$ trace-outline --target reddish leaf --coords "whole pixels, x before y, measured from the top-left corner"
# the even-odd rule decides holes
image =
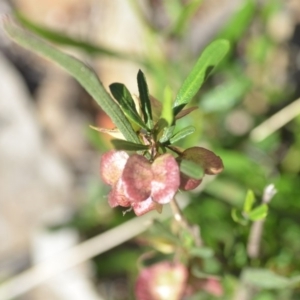
[[[151,195],[154,201],[161,204],[165,204],[170,202],[174,196],[178,189],[180,181],[179,176],[179,169],[178,164],[174,157],[170,154],[165,154],[160,156],[154,161],[152,165],[153,177],[151,184]]]
[[[130,156],[126,164],[121,178],[124,188],[124,192],[127,198],[132,202],[136,202],[143,201],[150,197],[151,191],[151,182],[153,177],[151,167],[151,165],[147,159],[140,155],[134,154]]]
[[[187,115],[198,108],[199,107],[191,107],[180,111],[176,116],[175,118],[176,120],[181,118]]]
[[[199,179],[199,180],[191,178],[186,175],[182,173],[180,173],[180,189],[185,191],[192,190],[199,186],[202,181],[202,179]]]
[[[125,165],[129,157],[127,153],[123,151],[118,151],[112,150],[102,155],[100,163],[100,173],[102,178],[104,182],[110,185],[115,185],[121,176]]]
[[[223,164],[221,158],[217,156],[211,151],[201,147],[193,147],[187,149],[183,152],[181,157],[185,159],[190,160],[201,165],[205,171],[206,174],[210,175],[214,175],[219,173],[223,171]]]

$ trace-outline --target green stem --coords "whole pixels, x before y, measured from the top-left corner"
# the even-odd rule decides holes
[[[171,208],[173,213],[174,218],[178,223],[181,227],[190,232],[191,236],[193,236],[194,240],[196,246],[199,247],[202,245],[201,235],[200,234],[200,230],[199,226],[195,225],[190,225],[186,218],[184,217],[183,213],[178,204],[175,198],[173,198],[170,203]]]

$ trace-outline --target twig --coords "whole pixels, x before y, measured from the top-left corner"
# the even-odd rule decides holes
[[[173,214],[174,217],[176,221],[181,223],[186,227],[188,227],[188,223],[183,214],[175,198],[172,200],[171,200],[170,204]]]
[[[252,130],[250,134],[250,139],[255,142],[259,142],[263,140],[269,136],[277,130],[285,125],[300,114],[300,98],[299,98],[278,112],[262,123]]]
[[[194,238],[195,244],[197,247],[201,247],[202,243],[200,232],[200,227],[196,225],[191,225],[184,216],[181,209],[178,204],[175,198],[170,202],[170,203],[174,218],[181,226],[182,227],[189,231]]]
[[[262,219],[264,220],[259,220],[253,223],[251,227],[247,246],[247,252],[249,257],[253,259],[258,257],[259,256],[259,252],[264,222],[266,220]],[[277,191],[276,190],[274,184],[269,184],[264,190],[262,201],[263,205],[269,203]]]

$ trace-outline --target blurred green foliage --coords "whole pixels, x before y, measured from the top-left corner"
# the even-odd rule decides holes
[[[190,195],[192,201],[184,212],[190,222],[200,225],[202,238],[207,248],[214,253],[214,257],[202,255],[201,262],[203,272],[222,276],[227,299],[232,299],[238,278],[246,268],[264,268],[277,274],[271,281],[276,279],[282,282],[300,275],[300,192],[299,185],[300,157],[300,117],[296,118],[263,140],[255,141],[251,138],[251,130],[270,116],[287,105],[298,96],[293,81],[280,82],[279,74],[284,71],[275,63],[282,50],[289,56],[288,41],[278,42],[272,38],[266,28],[271,18],[283,9],[284,1],[267,1],[262,5],[250,0],[243,2],[240,8],[215,38],[229,39],[231,46],[231,52],[215,73],[195,96],[192,105],[197,105],[199,109],[180,121],[178,130],[190,126],[195,127],[196,132],[177,142],[179,146],[186,148],[200,143],[206,145],[221,157],[225,166],[225,171],[209,184],[201,194],[194,193]],[[171,19],[169,27],[162,31],[144,17],[138,7],[134,4],[137,13],[143,21],[144,30],[149,39],[149,53],[138,59],[147,77],[153,81],[155,88],[149,92],[159,99],[163,99],[164,88],[168,85],[177,91],[196,60],[193,54],[180,45],[184,42],[192,23],[192,19],[203,1],[190,1],[185,5],[180,1],[164,1],[164,6]],[[251,223],[245,226],[235,223],[231,216],[232,209],[243,209],[244,200],[249,189],[253,191],[257,202],[261,203],[264,187],[273,182],[278,192],[269,205],[269,211],[265,221],[260,256],[256,259],[250,259],[247,254],[247,244]],[[123,217],[120,209],[110,210],[103,195],[108,193],[104,187],[99,188],[100,183],[93,183],[87,194],[88,198],[86,205],[75,218],[73,224],[86,236],[105,230],[130,218],[130,213]],[[95,261],[98,276],[118,276],[122,274],[135,275],[137,257],[152,247],[136,240],[100,256]],[[110,49],[88,44],[42,28],[30,22],[18,14],[19,20],[35,32],[56,43],[71,46],[94,55],[108,55],[122,59],[137,60],[124,53],[117,53]],[[282,285],[279,290],[272,286],[261,286],[254,299],[258,300],[279,299],[300,299],[300,284],[291,286]],[[154,44],[169,43],[171,40],[179,53],[173,61],[164,52],[152,55],[151,50]],[[99,149],[103,143],[97,135],[89,134],[91,142]],[[201,294],[198,299],[214,299],[210,296]],[[261,281],[265,280],[268,275],[264,274]]]

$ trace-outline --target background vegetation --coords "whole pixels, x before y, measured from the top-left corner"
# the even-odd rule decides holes
[[[233,299],[238,285],[245,280],[256,277],[256,273],[245,275],[247,270],[262,269],[272,271],[272,275],[266,273],[261,283],[254,282],[255,292],[252,299],[258,300],[279,299],[300,299],[299,283],[291,281],[300,275],[300,192],[299,188],[300,154],[299,46],[300,42],[298,35],[299,25],[288,15],[284,1],[249,1],[243,2],[225,24],[210,39],[220,38],[229,40],[231,47],[230,52],[194,98],[191,105],[200,108],[178,123],[181,128],[190,125],[196,127],[196,132],[177,145],[186,148],[195,145],[203,145],[218,154],[224,162],[225,171],[205,186],[203,191],[189,194],[191,201],[184,211],[186,218],[192,223],[199,224],[207,252],[201,255],[201,272],[220,276],[224,289],[223,299]],[[68,46],[92,60],[104,56],[133,62],[144,72],[151,83],[150,93],[158,99],[162,99],[165,86],[169,85],[175,94],[199,56],[199,47],[186,47],[202,4],[199,0],[186,1],[159,1],[166,22],[161,24],[145,15],[136,2],[132,0],[132,7],[140,19],[147,51],[140,55],[134,55],[82,41],[39,25],[17,12],[16,16],[23,25],[44,38],[60,46]],[[147,232],[95,258],[93,262],[96,271],[95,280],[99,284],[101,292],[107,294],[108,299],[129,299],[137,273],[137,262],[142,254],[152,249],[160,252],[160,258],[168,256],[168,251],[161,251],[169,239],[163,239],[158,225]],[[70,226],[79,231],[84,240],[135,217],[129,213],[123,216],[120,208],[109,210],[105,196],[109,191],[96,176],[88,180],[85,204],[80,206],[68,222],[57,226]],[[257,206],[262,201],[265,188],[272,183],[277,191],[269,205],[269,211],[264,223],[260,249],[258,257],[251,257],[247,251],[252,222],[241,224],[232,216],[233,211],[241,212],[248,189],[254,191]],[[93,150],[102,152],[112,147],[105,136],[88,129],[86,135]],[[95,111],[88,116],[95,123],[103,117],[103,112]],[[193,299],[215,299],[200,291]],[[120,293],[111,292],[116,286],[120,286]],[[112,285],[112,290],[106,288]]]

